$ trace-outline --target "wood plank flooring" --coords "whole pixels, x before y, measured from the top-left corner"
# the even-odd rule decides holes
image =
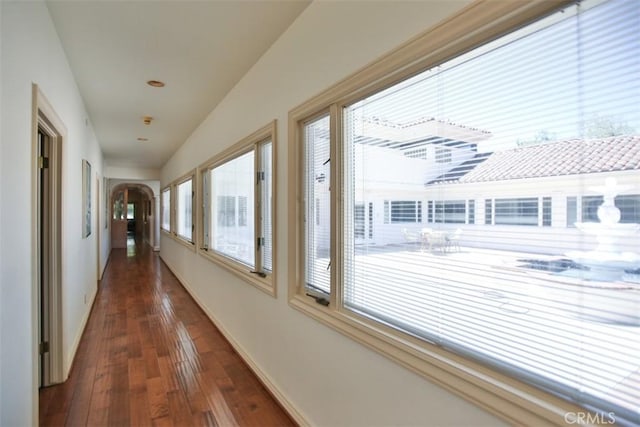
[[[139,244],[125,249],[114,249],[78,350],[69,379],[63,384],[40,389],[40,426],[290,426],[295,424],[281,408],[157,256],[145,245]]]

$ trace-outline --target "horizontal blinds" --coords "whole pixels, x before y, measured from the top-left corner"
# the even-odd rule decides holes
[[[170,188],[166,188],[168,189],[163,190],[161,197],[162,197],[162,228],[167,231],[170,231],[171,215],[171,211]]]
[[[262,183],[260,192],[261,198],[261,206],[259,210],[262,224],[262,236],[264,239],[264,244],[261,249],[262,262],[262,266],[265,271],[273,271],[273,221],[272,217],[273,197],[273,174],[272,145],[269,141],[260,145],[261,159],[262,164],[260,173],[263,173]]]
[[[634,422],[640,422],[640,165],[640,2],[614,0],[580,3],[345,108],[343,215],[343,301],[346,308],[490,365],[530,383],[588,407],[594,407]],[[306,217],[307,284],[328,290],[328,184],[328,121],[324,118],[306,127]]]
[[[221,254],[247,265],[251,268],[255,268],[255,241],[254,202],[255,176],[254,151],[250,151],[211,169],[210,234],[209,247]]]
[[[330,293],[330,228],[331,224],[330,217],[330,120],[328,115],[304,124],[304,154],[305,186],[304,213],[306,253],[305,258],[305,282],[308,290],[324,293]]]
[[[193,231],[192,227],[193,221],[192,210],[193,212],[192,178],[177,185],[177,213],[176,217],[177,227],[177,234],[187,240],[192,242],[192,235]]]

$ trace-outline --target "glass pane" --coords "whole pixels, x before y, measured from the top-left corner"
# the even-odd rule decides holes
[[[616,410],[616,415],[638,413],[637,381],[630,380],[640,371],[640,199],[638,195],[640,139],[640,44],[638,29],[640,2],[614,0],[606,2],[581,2],[530,26],[412,77],[344,108],[343,192],[342,235],[345,256],[341,270],[345,308],[480,361],[536,385],[590,405]],[[308,196],[322,190],[316,179],[327,156],[318,154],[327,145],[318,137],[307,141]],[[371,203],[384,213],[375,223],[374,239],[362,241],[363,204]],[[308,242],[316,243],[319,235],[307,222]],[[428,224],[421,224],[421,206],[426,206]]]
[[[113,215],[113,219],[116,220],[120,220],[124,219],[124,193],[125,192],[121,191],[117,193],[114,202]]]
[[[262,164],[261,170],[264,172],[264,178],[262,182],[262,197],[260,213],[262,224],[262,232],[264,239],[264,245],[262,248],[262,266],[265,271],[273,271],[273,221],[272,217],[273,201],[272,189],[273,185],[273,175],[272,166],[273,162],[272,155],[272,143],[264,143],[260,145]]]
[[[127,210],[127,219],[135,219],[135,203],[128,203]]]
[[[212,169],[211,176],[211,208],[212,212],[211,225],[211,238],[210,247],[222,254],[255,268],[255,247],[254,198],[255,168],[254,161],[255,155],[252,151]]]
[[[162,192],[162,228],[167,231],[170,231],[171,212],[170,195],[170,191],[171,190],[167,189]]]
[[[304,195],[305,217],[305,243],[306,257],[305,276],[307,287],[322,292],[330,293],[330,159],[330,147],[329,132],[330,118],[326,116],[306,124],[304,128],[304,143],[305,191]]]
[[[192,236],[193,230],[192,226],[193,222],[193,216],[192,212],[193,208],[192,181],[190,178],[189,180],[182,183],[177,186],[177,216],[176,221],[178,235],[192,242]]]

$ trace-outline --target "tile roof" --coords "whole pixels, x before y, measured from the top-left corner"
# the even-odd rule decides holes
[[[491,153],[484,161],[471,165],[466,173],[462,174],[458,171],[454,176],[450,176],[452,172],[461,167],[456,168],[428,183],[457,182],[462,183],[494,181],[580,174],[629,170],[640,170],[640,135],[632,136],[617,136],[590,140],[575,139],[529,146]]]

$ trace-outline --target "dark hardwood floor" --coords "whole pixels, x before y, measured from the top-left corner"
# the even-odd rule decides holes
[[[63,384],[40,389],[40,426],[149,426],[284,426],[295,425],[244,363],[149,246],[138,244],[125,249],[114,249],[78,350],[69,379]]]

